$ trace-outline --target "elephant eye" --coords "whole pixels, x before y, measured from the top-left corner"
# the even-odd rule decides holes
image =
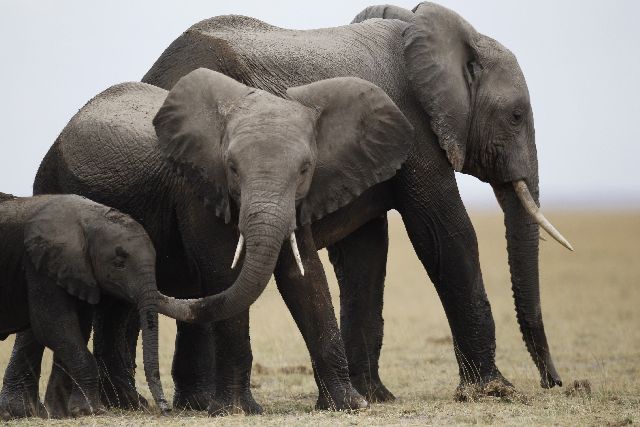
[[[229,166],[228,164],[229,169],[234,176],[237,176],[238,174],[238,172],[236,166],[233,162],[229,162]]]
[[[522,111],[517,109],[518,110],[514,110],[512,114],[512,120],[514,124],[519,124],[522,120],[524,116],[524,115]]]
[[[125,267],[125,260],[123,257],[117,256],[118,257],[114,258],[113,263],[114,267],[118,268],[119,269],[124,269]]]

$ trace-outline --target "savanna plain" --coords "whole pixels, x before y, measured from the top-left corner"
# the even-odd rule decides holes
[[[468,403],[453,400],[458,377],[449,327],[436,293],[412,249],[399,215],[390,214],[390,247],[384,310],[385,337],[381,360],[381,377],[397,398],[397,402],[372,405],[369,410],[358,413],[336,413],[313,410],[317,392],[304,343],[273,282],[251,310],[251,331],[254,359],[252,385],[255,398],[266,409],[263,416],[234,415],[221,418],[207,418],[205,413],[175,411],[166,419],[140,412],[110,411],[107,415],[76,420],[49,421],[33,419],[15,421],[15,425],[155,425],[160,421],[167,425],[427,425],[435,424],[582,425],[622,426],[640,423],[640,212],[612,213],[547,212],[547,216],[573,244],[576,251],[571,253],[549,239],[541,244],[541,264],[542,307],[548,338],[557,368],[564,381],[564,387],[544,390],[539,387],[538,374],[526,350],[517,325],[511,293],[502,219],[500,214],[476,213],[471,216],[478,235],[483,275],[496,324],[498,367],[517,388],[519,394],[504,398],[484,397]],[[161,324],[161,368],[165,389],[172,398],[171,361],[174,347],[175,323],[164,317]],[[324,250],[323,257],[337,313],[339,309],[337,284]],[[0,371],[4,372],[13,343],[12,338],[0,344]],[[40,387],[43,394],[52,358],[48,351]],[[151,402],[142,371],[138,368],[138,388]],[[591,391],[571,386],[576,381],[589,381]],[[138,367],[142,365],[138,349]]]

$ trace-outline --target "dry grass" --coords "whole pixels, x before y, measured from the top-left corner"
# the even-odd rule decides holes
[[[640,214],[588,214],[550,213],[550,217],[575,246],[576,252],[570,253],[551,241],[542,243],[541,266],[543,309],[548,336],[557,367],[566,384],[585,379],[591,383],[591,395],[579,391],[566,395],[566,387],[545,391],[538,387],[538,376],[521,339],[516,323],[510,289],[501,216],[485,214],[473,216],[479,240],[484,277],[497,327],[497,363],[501,370],[526,397],[514,403],[490,398],[474,403],[457,403],[452,398],[457,382],[457,373],[448,326],[439,300],[411,248],[399,216],[390,217],[391,245],[384,312],[386,333],[381,362],[381,376],[399,399],[394,404],[374,405],[370,410],[355,414],[313,411],[317,390],[309,369],[309,358],[301,337],[274,286],[270,286],[252,310],[252,337],[255,363],[253,380],[255,397],[264,406],[266,415],[257,417],[234,416],[223,418],[205,418],[203,414],[175,412],[165,423],[172,425],[308,424],[321,425],[503,424],[516,425],[626,425],[640,421],[640,266],[638,247],[640,236]],[[59,422],[55,424],[97,424],[120,425],[156,424],[159,420],[153,415],[113,412],[106,416]],[[170,320],[162,319],[161,366],[166,389],[172,395],[170,369],[175,328]],[[4,370],[13,341],[0,343],[0,369]],[[338,296],[335,279],[328,269],[334,298]],[[148,397],[144,380],[139,372],[139,389]],[[17,423],[32,424],[35,419]]]

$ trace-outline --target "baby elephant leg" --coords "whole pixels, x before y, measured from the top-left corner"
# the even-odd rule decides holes
[[[33,416],[46,416],[46,411],[39,399],[39,383],[42,357],[44,348],[41,343],[37,341],[31,329],[17,333],[10,360],[4,373],[2,388],[0,395],[0,420],[7,420],[13,418],[21,418]]]
[[[55,368],[61,370],[70,377],[71,391],[66,412],[51,415],[64,416],[68,415],[79,416],[101,413],[104,409],[100,401],[98,382],[98,369],[95,360],[87,348],[88,331],[90,326],[90,311],[86,304],[79,301],[69,295],[52,281],[35,273],[32,268],[28,266],[27,273],[29,296],[31,325],[35,337],[44,345],[54,351],[54,360],[59,361]]]

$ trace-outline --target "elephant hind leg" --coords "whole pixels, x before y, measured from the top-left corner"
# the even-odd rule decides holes
[[[35,416],[46,416],[46,411],[39,399],[39,383],[44,346],[36,339],[31,329],[17,333],[10,360],[4,374],[2,389],[0,393],[0,419],[21,418]]]
[[[368,222],[350,235],[328,248],[330,260],[333,265],[340,288],[341,320],[341,333],[347,356],[351,381],[358,392],[371,402],[395,401],[395,397],[383,384],[379,375],[379,360],[383,337],[383,297],[388,247],[388,227],[386,214]]]

